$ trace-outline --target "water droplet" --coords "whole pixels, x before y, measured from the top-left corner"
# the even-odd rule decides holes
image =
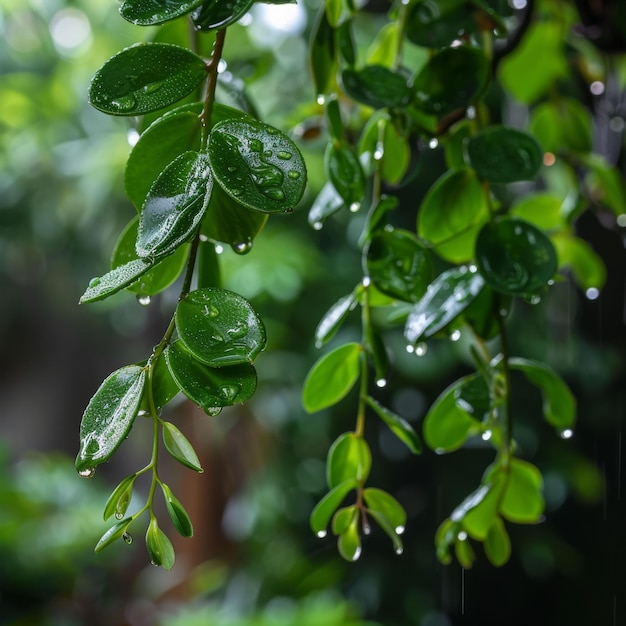
[[[396,555],[401,555],[403,552],[403,547],[399,545],[399,546],[396,547],[395,551]]]
[[[383,158],[384,154],[384,146],[382,142],[378,142],[376,145],[373,155],[374,160],[379,161]]]
[[[317,221],[312,224],[313,229],[317,231],[321,230],[323,228],[323,224],[321,221]]]
[[[152,566],[157,567],[161,566],[156,562],[152,560],[150,562]]]
[[[371,278],[368,276],[364,276],[361,283],[364,288],[368,288],[371,284]]]
[[[395,528],[395,530],[396,534],[401,535],[405,532],[405,527],[401,525],[400,525]]]
[[[571,429],[565,429],[560,433],[560,437],[564,439],[569,439],[573,437],[574,433],[575,432]]]
[[[352,559],[351,559],[353,562],[359,559],[362,551],[360,546],[358,546],[355,551],[353,555],[352,554]]]
[[[458,341],[461,337],[461,331],[457,329],[450,334],[450,340],[454,342]]]
[[[239,385],[225,385],[220,388],[220,393],[227,403],[232,403],[235,399],[240,389]]]
[[[134,147],[137,143],[140,137],[140,133],[134,128],[130,128],[127,132],[127,142],[129,146]]]
[[[457,536],[458,540],[463,541],[465,541],[466,540],[468,536],[466,532],[464,531],[460,531]]]
[[[236,167],[231,165],[232,166],[227,166],[227,170],[232,173],[236,171],[237,169]]]
[[[429,142],[429,148],[434,149],[435,149],[438,147],[439,143],[437,138],[432,138]]]
[[[136,106],[136,101],[135,97],[131,94],[114,99],[110,103],[110,107],[120,112],[129,112],[133,110]]]
[[[218,244],[215,245],[215,250],[216,254],[221,254],[224,252],[224,248],[222,245]]]
[[[84,469],[79,471],[78,473],[81,477],[86,478],[92,478],[95,474],[96,471],[95,468],[86,468]]]
[[[232,339],[238,339],[244,336],[248,333],[249,328],[247,323],[243,321],[238,321],[234,328],[231,328],[226,331],[227,335]]]
[[[137,298],[138,303],[143,306],[147,306],[149,305],[151,301],[151,297],[148,295],[138,295]]]
[[[367,523],[363,525],[363,534],[366,535],[370,535],[371,533],[371,526]]]
[[[322,106],[324,105],[326,100],[324,95],[322,94],[318,94],[316,101],[318,105]]]
[[[124,515],[124,514],[120,512],[116,512],[115,515],[114,515],[117,520],[119,520],[123,519]]]
[[[529,301],[531,305],[536,305],[540,303],[541,301],[541,296],[535,294],[530,297]]]
[[[209,241],[209,239],[206,235],[202,234],[199,234],[199,238],[201,242],[205,243]]]
[[[326,537],[327,535],[327,531],[325,530],[321,530],[317,532],[317,537],[321,539]]]
[[[416,356],[420,357],[425,355],[427,351],[427,344],[423,342],[419,343],[415,346],[414,352]]]
[[[350,212],[354,213],[358,212],[361,207],[361,203],[359,202],[353,202],[349,207]]]
[[[242,255],[247,254],[252,248],[253,243],[250,239],[246,241],[238,242],[231,245],[231,247],[236,254]]]
[[[438,455],[442,455],[446,453],[446,451],[444,448],[438,447],[440,448],[435,448],[434,452]]]
[[[508,310],[505,308],[503,308],[499,310],[500,316],[505,317],[507,314],[508,316]]]
[[[588,300],[595,300],[599,297],[600,293],[600,292],[597,288],[593,287],[590,287],[592,288],[588,288],[585,292],[585,295]]]
[[[288,177],[294,180],[298,179],[300,176],[301,175],[299,171],[295,170],[291,170],[289,171],[288,172]]]
[[[277,157],[282,160],[290,160],[292,157],[292,153],[287,151],[280,151],[277,153]]]
[[[491,439],[492,435],[492,431],[491,430],[487,430],[482,433],[481,438],[485,441],[487,441]]]
[[[209,317],[214,318],[219,317],[220,313],[219,309],[214,305],[212,304],[208,304],[210,305],[205,305],[204,310],[205,314]]]
[[[413,345],[409,344],[406,347],[406,349],[407,353],[412,354],[415,352],[415,348]]]
[[[270,188],[262,188],[261,191],[263,194],[273,200],[279,201],[285,199],[285,195],[281,188],[275,187]]]
[[[133,540],[133,538],[128,532],[124,532],[122,536],[123,539],[125,543],[129,545],[132,544]]]
[[[101,280],[99,277],[95,277],[90,280],[88,285],[90,289],[91,288],[94,288],[98,286],[101,282]]]
[[[146,84],[143,88],[144,93],[149,94],[155,93],[157,91],[163,86],[164,82],[165,81],[157,81],[150,83]]]
[[[380,388],[384,388],[387,384],[387,382],[385,378],[381,378],[376,380],[376,386]]]
[[[222,407],[209,407],[205,408],[205,413],[211,417],[215,417],[219,415],[222,411]]]
[[[261,153],[263,150],[263,145],[260,140],[259,140],[255,138],[250,141],[250,142],[249,146],[251,151]]]

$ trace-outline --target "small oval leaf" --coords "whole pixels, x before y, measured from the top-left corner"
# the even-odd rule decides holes
[[[253,4],[255,0],[229,0],[227,3],[222,0],[212,0],[205,2],[192,13],[192,19],[196,29],[203,31],[222,29],[238,21],[246,14]]]
[[[146,546],[151,561],[153,565],[162,567],[167,570],[171,570],[175,562],[175,554],[174,549],[169,539],[159,527],[155,517],[151,517],[146,536]]]
[[[109,497],[105,505],[103,517],[105,521],[115,514],[118,519],[124,516],[131,499],[134,482],[137,476],[136,473],[128,476],[119,483]]]
[[[93,278],[90,282],[88,288],[81,297],[79,301],[80,304],[93,302],[101,300],[128,287],[134,283],[143,275],[156,265],[156,259],[135,259],[113,269],[102,277]]]
[[[328,492],[317,504],[313,510],[310,517],[310,525],[313,532],[319,537],[325,536],[330,519],[349,493],[358,486],[358,481],[354,480],[347,480],[337,485]]]
[[[98,553],[118,539],[122,537],[133,520],[133,517],[128,517],[118,522],[104,533],[94,548],[94,552]]]
[[[349,69],[344,70],[341,75],[341,81],[345,92],[355,100],[365,105],[376,109],[385,108],[397,108],[405,106],[411,98],[411,90],[408,84],[407,77],[386,67],[375,65],[366,65],[359,70]]]
[[[119,11],[122,17],[133,24],[140,25],[156,25],[176,18],[190,12],[205,1],[203,0],[168,0],[165,2],[162,0],[123,0],[120,6]]]
[[[368,445],[364,438],[351,433],[344,433],[334,441],[329,450],[327,460],[327,482],[330,489],[334,488],[338,485],[347,481],[356,480],[362,483],[366,481],[371,467],[371,453]]]
[[[399,416],[383,406],[374,399],[368,396],[366,402],[384,422],[399,440],[405,444],[413,454],[421,454],[422,450],[422,445],[419,436],[408,422]]]
[[[170,518],[177,531],[184,537],[193,537],[193,527],[188,513],[178,499],[176,498],[167,484],[161,483],[160,485],[162,490],[167,510]]]
[[[203,471],[196,453],[192,445],[175,425],[169,422],[162,421],[162,435],[164,444],[169,453],[179,462],[189,468],[197,472],[202,473]]]

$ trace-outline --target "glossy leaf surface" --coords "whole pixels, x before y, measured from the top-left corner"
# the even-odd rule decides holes
[[[339,195],[347,205],[352,205],[355,203],[360,203],[364,193],[365,183],[365,177],[359,159],[349,146],[342,144],[329,143],[326,150],[324,162],[326,171],[330,181]]]
[[[327,460],[327,486],[332,489],[347,481],[357,480],[362,483],[366,481],[371,467],[371,453],[367,441],[351,432],[342,434],[334,441],[329,450]]]
[[[373,398],[368,396],[366,399],[367,403],[373,410],[389,428],[400,441],[402,441],[413,454],[421,454],[422,450],[422,445],[418,435],[410,424],[400,416],[386,408],[379,403]]]
[[[89,100],[94,107],[102,112],[114,115],[136,116],[164,108],[180,100],[195,89],[206,77],[205,61],[187,49],[171,44],[155,43],[142,43],[126,48],[107,61],[94,76],[89,91]]]
[[[192,445],[177,427],[173,424],[164,420],[162,423],[162,432],[163,442],[170,455],[183,465],[199,473],[203,472],[200,462]]]
[[[358,526],[358,519],[356,516],[345,532],[339,535],[337,544],[339,553],[344,559],[350,562],[356,561],[359,557],[361,553],[361,541]]]
[[[326,183],[322,188],[312,205],[308,215],[308,221],[315,229],[319,229],[323,226],[323,222],[331,215],[336,212],[344,206],[344,201],[335,188],[331,183]]]
[[[162,23],[190,12],[205,1],[203,0],[123,0],[119,10],[122,17],[133,24],[142,25],[153,25]]]
[[[168,514],[173,524],[181,536],[186,537],[193,537],[193,525],[187,512],[178,499],[176,498],[167,484],[161,483],[161,488],[164,498]]]
[[[204,31],[222,29],[240,20],[248,11],[252,6],[255,0],[209,0],[192,13],[192,18],[196,29]]]
[[[75,464],[79,472],[87,471],[108,460],[126,437],[138,412],[146,378],[145,368],[132,365],[121,368],[107,377],[91,399],[83,415],[80,427],[80,448]]]
[[[212,180],[209,162],[206,154],[189,151],[176,158],[159,176],[151,188],[144,203],[139,219],[136,251],[139,257],[160,257],[171,253],[192,236],[204,214],[211,190]]]
[[[359,363],[362,350],[361,344],[349,343],[335,349],[322,357],[313,365],[305,380],[303,390],[303,406],[307,412],[313,413],[334,405],[344,398],[358,379],[360,371]]]
[[[313,532],[319,536],[323,536],[325,533],[331,518],[336,510],[341,504],[349,493],[358,486],[358,480],[348,480],[338,484],[327,493],[318,503],[313,510],[310,517],[310,525]]]
[[[91,280],[87,289],[80,299],[80,303],[87,303],[101,300],[129,286],[137,281],[140,277],[151,269],[156,264],[155,260],[136,259],[115,268],[103,276]]]
[[[369,510],[378,512],[386,518],[394,530],[399,534],[403,533],[407,517],[405,510],[397,500],[387,492],[377,488],[367,488],[363,490],[363,497],[366,505]]]
[[[175,554],[174,549],[169,539],[159,527],[155,517],[151,517],[146,535],[146,545],[152,564],[162,567],[167,570],[171,570],[175,562]]]
[[[476,246],[476,261],[480,271],[486,282],[496,291],[510,295],[533,294],[544,288],[557,271],[557,256],[553,245],[543,232],[527,222],[513,219],[503,219],[485,225],[477,237]]]
[[[510,465],[508,480],[500,506],[500,512],[507,520],[517,523],[536,523],[539,519],[544,510],[544,501],[542,493],[543,480],[540,472],[535,466],[528,462],[513,458]]]
[[[103,517],[105,521],[115,514],[117,519],[124,516],[131,498],[134,482],[137,476],[136,474],[131,474],[122,480],[116,487],[109,497],[105,505]]]
[[[266,340],[265,328],[261,319],[246,299],[231,291],[215,288],[203,288],[192,292],[179,302],[175,316],[179,337],[191,353],[199,360],[212,367],[219,367],[251,362],[265,346]]]
[[[342,72],[341,79],[345,92],[355,100],[365,105],[376,109],[385,108],[393,108],[405,106],[411,98],[411,93],[406,76],[382,66],[372,65],[367,65],[358,70],[347,69]]]
[[[445,327],[465,310],[478,295],[484,287],[485,281],[479,273],[469,268],[462,266],[445,271],[430,284],[423,298],[411,309],[405,326],[404,335],[409,344],[415,344],[423,337],[429,337]]]
[[[339,299],[324,315],[320,321],[315,331],[316,345],[319,348],[332,338],[351,310],[355,308],[357,304],[356,294],[354,292]]]
[[[500,518],[496,518],[487,535],[484,545],[485,553],[490,562],[496,567],[500,567],[507,563],[511,554],[511,544],[509,536],[505,526],[503,522]]]
[[[223,367],[210,367],[197,360],[181,341],[176,341],[167,348],[165,354],[168,366],[174,379],[184,394],[202,408],[209,413],[224,406],[229,406],[247,400],[254,394],[257,384],[257,378],[255,368],[249,363],[245,363]]]
[[[525,180],[533,180],[537,175],[543,163],[543,151],[535,138],[526,132],[511,128],[503,127],[491,127],[484,130],[470,139],[467,145],[467,153],[470,164],[480,178],[492,183],[508,183]]]
[[[250,118],[243,120],[228,120],[216,124],[211,131],[208,152],[212,169],[216,180],[225,192],[235,200],[247,208],[268,213],[292,211],[303,195],[306,183],[306,169],[301,155],[295,143],[276,128]]]
[[[104,533],[95,546],[94,551],[97,553],[104,549],[123,536],[132,521],[132,517],[128,517],[118,522]]]

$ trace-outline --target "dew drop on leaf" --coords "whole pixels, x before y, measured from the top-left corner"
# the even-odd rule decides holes
[[[491,439],[492,435],[492,431],[490,430],[486,430],[486,431],[482,433],[481,438],[485,441],[487,441]]]
[[[427,344],[425,343],[420,343],[415,346],[414,351],[415,355],[419,357],[424,356],[427,352]]]
[[[206,414],[212,417],[216,417],[217,416],[221,413],[222,409],[222,407],[208,407],[204,410]]]
[[[405,529],[406,528],[402,525],[400,525],[395,528],[395,530],[396,534],[400,535],[404,533]]]
[[[138,303],[143,306],[147,306],[151,303],[151,299],[149,295],[138,295],[137,298]]]
[[[352,557],[352,562],[356,561],[360,558],[361,554],[362,551],[360,545],[355,551]]]
[[[123,519],[124,515],[125,514],[121,513],[117,512],[119,513],[115,513],[115,517],[118,521],[119,520]]]
[[[461,337],[461,331],[457,329],[450,334],[450,340],[454,342],[458,341]]]
[[[164,82],[165,81],[158,81],[151,83],[147,84],[143,87],[143,91],[147,94],[151,94],[154,93],[159,90],[162,86]]]
[[[354,202],[350,205],[349,210],[353,213],[354,213],[358,212],[361,207],[361,204],[358,202]]]
[[[246,254],[251,250],[253,245],[251,240],[246,240],[248,241],[244,241],[232,244],[231,246],[234,252],[241,255]]]
[[[90,280],[88,285],[90,288],[94,288],[98,286],[100,284],[101,280],[99,277],[95,277]]]
[[[300,172],[296,170],[290,170],[288,173],[288,177],[294,180],[298,179],[300,176]]]
[[[285,151],[280,151],[277,153],[277,157],[282,160],[290,160],[293,156],[291,152]]]
[[[384,388],[387,384],[387,382],[385,378],[379,378],[381,379],[377,379],[376,382],[377,387],[382,388]]]
[[[273,200],[279,201],[284,199],[285,195],[283,191],[279,187],[264,188],[261,185],[261,192],[266,196]]]
[[[323,228],[323,224],[321,221],[317,221],[312,224],[313,229],[317,231],[321,230]]]
[[[78,473],[81,477],[86,478],[92,478],[95,474],[95,468],[85,468],[87,469],[80,470]]]
[[[116,109],[120,112],[130,112],[136,107],[137,103],[135,97],[131,94],[113,100],[110,104],[111,108]]]
[[[124,534],[123,532],[122,538],[126,544],[130,545],[133,541],[132,535],[128,534],[130,533],[125,532]]]
[[[327,535],[327,531],[325,530],[321,530],[317,532],[317,537],[321,539],[325,538]]]
[[[395,550],[396,555],[401,555],[403,552],[403,547],[401,546],[397,546]]]

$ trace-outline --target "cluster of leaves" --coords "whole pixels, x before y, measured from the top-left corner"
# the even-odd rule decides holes
[[[317,231],[336,211],[364,212],[361,240],[363,280],[328,310],[315,331],[318,348],[330,340],[353,309],[361,309],[362,340],[337,346],[314,364],[304,384],[303,403],[309,413],[338,404],[360,380],[355,430],[338,436],[327,457],[327,492],[311,515],[312,530],[322,538],[330,525],[342,557],[354,561],[361,554],[361,535],[370,533],[370,517],[389,535],[398,554],[406,516],[401,504],[387,492],[367,486],[372,457],[363,430],[368,408],[415,454],[421,453],[420,440],[411,425],[370,396],[371,377],[378,387],[386,386],[391,355],[374,320],[385,319],[384,328],[402,324],[408,353],[424,355],[429,339],[465,340],[476,371],[456,381],[438,397],[425,416],[423,435],[427,446],[439,453],[452,452],[478,436],[496,452],[479,485],[442,523],[435,537],[438,558],[449,564],[452,548],[463,567],[471,567],[476,558],[469,538],[483,543],[487,559],[499,567],[508,561],[512,549],[505,523],[538,523],[544,510],[541,470],[522,458],[512,435],[511,370],[517,370],[543,395],[543,418],[565,438],[572,436],[576,415],[576,400],[563,380],[549,365],[509,355],[506,320],[517,299],[533,305],[567,271],[581,288],[597,294],[605,282],[605,266],[591,247],[576,234],[575,219],[598,200],[618,215],[624,212],[624,188],[616,168],[603,156],[591,153],[591,119],[588,111],[569,96],[561,96],[554,82],[568,71],[546,62],[546,45],[561,52],[577,18],[572,4],[528,4],[516,11],[504,1],[427,0],[396,3],[367,51],[356,48],[359,9],[349,0],[326,0],[317,17],[310,48],[312,73],[329,136],[324,162],[327,182],[310,209],[309,222]],[[415,230],[395,226],[408,220],[397,190],[413,184],[416,168],[436,149],[443,149],[446,171],[433,183],[409,218],[415,220]],[[529,130],[504,125],[490,104],[510,84],[510,94],[531,108]],[[588,61],[589,49],[579,43],[581,63]],[[349,494],[355,494],[354,504],[344,504]],[[583,76],[589,85],[597,76]]]
[[[162,493],[170,519],[181,536],[191,537],[194,527],[184,507],[158,473],[159,439],[171,456],[191,470],[203,472],[197,454],[183,433],[172,423],[160,418],[162,408],[181,392],[213,417],[224,407],[242,402],[253,396],[258,382],[253,361],[266,345],[264,323],[246,299],[221,287],[216,246],[229,245],[239,254],[246,254],[271,213],[290,213],[301,198],[306,184],[306,170],[298,148],[286,134],[236,109],[215,102],[218,73],[227,27],[239,20],[251,8],[251,1],[229,3],[193,1],[172,3],[155,0],[125,0],[119,8],[123,18],[141,26],[156,25],[180,18],[191,20],[196,31],[213,37],[213,50],[208,58],[181,46],[157,41],[129,46],[107,61],[93,77],[89,93],[91,105],[108,115],[143,116],[145,126],[129,156],[125,172],[126,191],[138,212],[121,234],[113,252],[110,272],[91,280],[80,303],[99,301],[125,288],[136,295],[142,305],[182,277],[178,303],[165,333],[146,361],[122,367],[107,377],[90,401],[82,418],[76,468],[82,476],[92,476],[99,464],[108,461],[127,436],[138,414],[153,420],[154,433],[151,462],[119,483],[106,503],[104,517],[118,519],[96,545],[97,552],[119,539],[133,541],[128,529],[142,513],[150,513],[145,542],[152,562],[169,570],[176,559],[171,542],[159,526],[153,507],[157,486]],[[149,473],[151,480],[145,505],[132,515],[126,515],[137,477]]]

